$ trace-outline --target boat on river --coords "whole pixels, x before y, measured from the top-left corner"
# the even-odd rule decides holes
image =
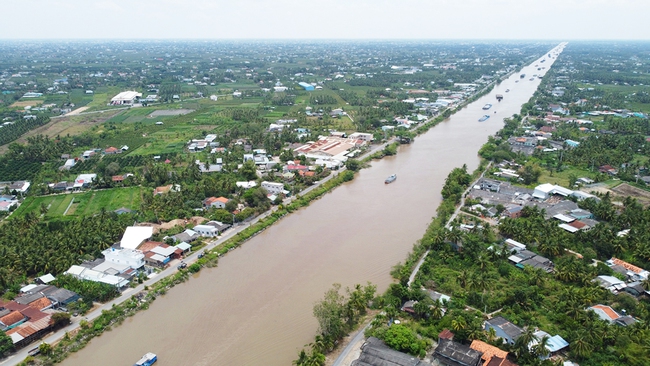
[[[386,177],[385,184],[389,184],[395,181],[397,177],[396,174],[394,174],[390,175],[387,179]]]
[[[483,116],[477,121],[482,122],[483,122],[489,119],[490,117],[489,115],[485,115]]]
[[[510,91],[510,89],[506,89],[505,91],[506,93]]]
[[[492,106],[492,104],[488,104],[490,103],[486,104],[481,108],[484,110],[489,110]]]
[[[153,353],[149,352],[144,355],[141,359],[134,364],[134,366],[150,366],[154,364],[157,360],[157,355]]]
[[[522,79],[525,78],[526,74],[524,73],[520,75],[521,80]]]

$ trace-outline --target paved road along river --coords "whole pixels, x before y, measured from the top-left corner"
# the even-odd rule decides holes
[[[288,216],[222,259],[217,268],[203,270],[189,281],[176,287],[152,304],[150,309],[128,319],[120,326],[94,340],[85,348],[63,362],[64,366],[107,366],[132,364],[147,352],[157,352],[160,366],[195,365],[290,365],[300,348],[313,339],[318,326],[312,315],[312,306],[334,282],[349,286],[371,280],[382,291],[392,282],[389,273],[392,266],[404,259],[414,243],[422,236],[441,199],[440,191],[447,175],[453,168],[466,164],[471,172],[478,166],[477,151],[486,140],[503,126],[502,120],[520,111],[521,105],[528,101],[539,84],[540,79],[528,80],[534,74],[544,74],[554,61],[544,54],[546,70],[538,71],[534,62],[522,70],[528,77],[521,79],[518,73],[505,80],[490,93],[465,108],[417,139],[412,145],[401,146],[398,155],[372,163],[372,167],[359,172],[355,180],[336,189],[308,207]],[[385,186],[384,179],[394,172],[398,177],[394,183]],[[492,117],[485,122],[477,122],[484,113]],[[494,105],[488,112],[481,109],[486,102]],[[494,98],[496,93],[505,95],[501,103]]]

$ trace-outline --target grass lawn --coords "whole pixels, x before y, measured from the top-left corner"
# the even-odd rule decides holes
[[[130,187],[126,188],[118,188],[80,193],[33,197],[28,197],[25,201],[14,213],[11,217],[22,217],[29,212],[33,212],[39,216],[41,203],[48,207],[48,211],[45,217],[46,220],[71,218],[76,217],[93,215],[99,213],[103,207],[107,211],[112,211],[122,207],[138,210],[142,201],[141,195],[143,190],[141,187]]]
[[[554,172],[551,174],[547,169],[543,169],[542,173],[539,179],[539,184],[548,183],[560,185],[564,187],[571,188],[569,185],[569,176],[572,174],[578,178],[585,177],[593,178],[595,173],[585,169],[571,167],[559,172]]]

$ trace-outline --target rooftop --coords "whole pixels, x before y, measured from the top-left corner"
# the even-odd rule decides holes
[[[150,238],[153,234],[153,227],[147,226],[131,226],[126,228],[125,232],[121,241],[120,242],[120,247],[127,249],[135,249],[145,240]]]
[[[484,353],[481,357],[485,363],[490,363],[491,359],[495,356],[504,359],[508,356],[508,352],[502,350],[496,347],[486,343],[479,340],[473,340],[470,346],[471,349]]]
[[[454,365],[478,365],[482,355],[482,352],[472,349],[468,346],[462,345],[453,341],[445,339],[440,339],[437,347],[434,352],[434,356],[442,358],[446,361],[452,361]]]

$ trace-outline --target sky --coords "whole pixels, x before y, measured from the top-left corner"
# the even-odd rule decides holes
[[[578,39],[617,40],[650,40],[650,27],[647,22],[650,6],[650,0],[192,0],[138,0],[132,1],[92,0],[4,0],[2,6],[3,17],[0,26],[0,39],[350,39],[515,39],[574,40]]]

